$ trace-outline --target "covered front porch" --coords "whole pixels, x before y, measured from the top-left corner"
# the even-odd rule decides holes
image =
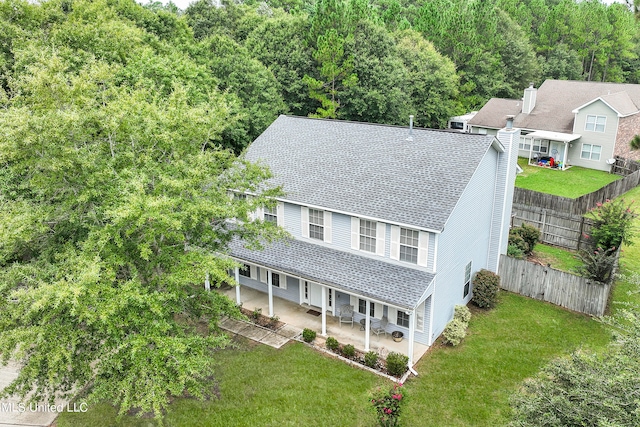
[[[272,305],[269,304],[269,294],[244,286],[240,286],[240,299],[243,307],[252,310],[258,308],[266,315],[270,313],[270,307],[274,316],[278,316],[279,320],[287,324],[302,328],[310,328],[318,333],[317,340],[322,341],[329,336],[336,338],[340,344],[350,344],[360,351],[375,351],[385,358],[388,353],[393,352],[408,354],[409,348],[413,347],[411,357],[414,364],[425,354],[429,347],[415,341],[411,347],[406,336],[401,342],[395,342],[389,333],[377,336],[369,333],[368,349],[366,343],[367,339],[366,330],[362,330],[361,324],[356,320],[352,326],[348,324],[340,324],[337,316],[333,316],[332,311],[327,311],[325,317],[326,336],[322,336],[323,324],[323,318],[322,313],[318,314],[318,307],[314,307],[307,304],[297,304],[282,298],[272,296]],[[236,302],[238,287],[225,287],[219,291]]]
[[[564,171],[570,167],[568,164],[569,157],[569,151],[572,142],[580,138],[582,135],[545,131],[536,131],[522,136],[524,143],[524,148],[528,149],[528,164],[531,165],[550,168]]]

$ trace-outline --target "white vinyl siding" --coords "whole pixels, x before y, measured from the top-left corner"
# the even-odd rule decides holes
[[[586,115],[585,129],[586,131],[605,132],[606,116],[594,115]]]

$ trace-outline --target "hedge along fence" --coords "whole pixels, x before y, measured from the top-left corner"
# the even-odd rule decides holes
[[[635,172],[609,184],[594,192],[587,194],[575,199],[552,195],[516,187],[514,193],[513,201],[514,205],[529,206],[552,211],[562,214],[576,215],[580,216],[586,213],[598,203],[604,203],[608,199],[612,199],[634,188],[640,184],[640,170]]]
[[[561,271],[524,260],[519,260],[502,254],[500,258],[499,274],[501,278],[501,288],[513,292],[536,299],[549,302],[566,308],[575,311],[595,316],[602,316],[605,312],[611,284],[604,284],[579,276]]]

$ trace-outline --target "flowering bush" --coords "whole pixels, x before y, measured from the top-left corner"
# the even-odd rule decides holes
[[[615,249],[623,243],[630,244],[634,234],[633,225],[633,221],[637,214],[631,210],[632,203],[626,205],[624,199],[617,199],[612,201],[608,200],[604,203],[597,203],[597,207],[593,209],[585,216],[593,220],[590,234],[588,238],[591,248],[595,250],[601,248],[607,251],[611,249]]]
[[[371,401],[376,411],[379,425],[383,427],[389,427],[398,426],[401,409],[401,405],[405,397],[402,387],[402,383],[397,383],[390,390],[385,390],[378,388],[372,397]]]

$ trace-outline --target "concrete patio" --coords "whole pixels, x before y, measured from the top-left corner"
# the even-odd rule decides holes
[[[319,307],[312,307],[305,304],[300,305],[274,296],[273,301],[273,311],[280,321],[299,329],[308,328],[317,332],[316,342],[322,343],[326,337],[321,337],[322,323],[322,316],[308,313],[309,310],[321,311]],[[361,329],[361,325],[355,321],[353,325],[345,324],[340,325],[337,317],[332,316],[330,312],[327,312],[326,323],[327,336],[335,337],[340,344],[351,344],[360,351],[364,351],[365,343],[365,331]],[[390,352],[395,352],[406,354],[408,350],[408,341],[405,339],[399,343],[392,340],[391,334],[377,336],[371,333],[369,349],[378,352],[383,358]],[[264,315],[268,315],[269,311],[268,300],[268,295],[247,287],[241,287],[240,293],[243,308],[251,310],[259,307]],[[427,352],[428,346],[414,342],[413,360],[415,364]],[[236,298],[236,287],[226,287],[218,291],[229,297],[233,302]]]

